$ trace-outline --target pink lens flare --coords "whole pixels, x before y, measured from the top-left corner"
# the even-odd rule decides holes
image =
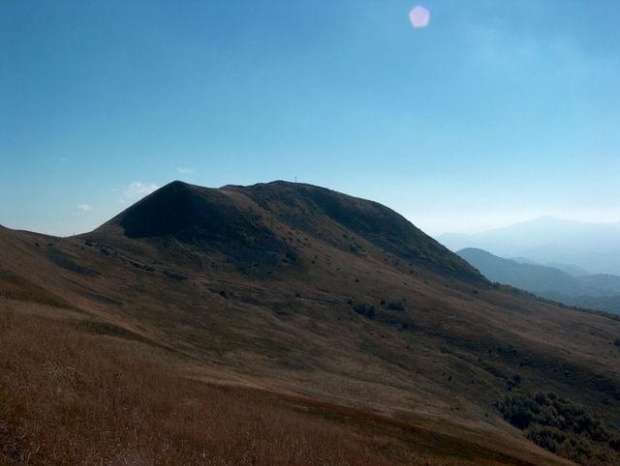
[[[411,10],[409,14],[410,22],[414,28],[424,28],[429,24],[431,15],[430,16],[430,11],[425,8],[421,6],[417,6]]]

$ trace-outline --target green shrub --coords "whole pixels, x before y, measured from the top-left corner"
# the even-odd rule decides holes
[[[360,303],[352,303],[352,307],[355,312],[369,319],[374,319],[376,315],[376,310],[374,306]]]
[[[524,395],[508,396],[496,406],[506,420],[516,427],[522,429],[527,439],[552,452],[581,464],[620,464],[620,434],[606,426],[598,419],[586,412],[584,408],[554,394],[538,393],[534,395]]]
[[[404,305],[400,302],[389,302],[387,305],[387,309],[395,311],[403,311],[405,310]]]

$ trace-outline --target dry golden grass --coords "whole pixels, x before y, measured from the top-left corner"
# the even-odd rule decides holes
[[[107,340],[80,334],[65,325],[36,317],[2,313],[0,317],[0,446],[4,462],[20,464],[254,464],[259,459],[262,464],[304,464],[366,462],[374,456],[355,445],[338,429],[267,404],[259,398],[181,379],[133,355],[127,346],[124,352]]]
[[[159,366],[157,356],[147,360],[144,355],[145,348],[134,342],[82,333],[62,321],[2,310],[0,316],[0,462],[8,464],[377,464],[400,462],[423,464],[463,464],[469,461],[426,453],[396,437],[386,436],[381,420],[357,415],[352,410],[338,411],[325,406],[248,390],[212,386],[182,378]],[[438,439],[433,449],[438,448],[445,439]]]
[[[21,302],[21,312],[9,311],[0,301],[0,464],[108,464],[112,465],[175,464],[370,464],[374,465],[404,463],[434,465],[479,464],[530,464],[484,447],[385,417],[294,396],[263,392],[249,388],[216,386],[183,378],[172,370],[169,362],[155,350],[138,342],[85,332],[69,321],[37,315],[37,309]]]

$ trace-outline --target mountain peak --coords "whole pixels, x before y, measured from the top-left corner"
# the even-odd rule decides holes
[[[459,257],[446,249],[391,209],[378,203],[358,198],[313,185],[278,180],[245,187],[229,185],[219,189],[204,188],[179,181],[171,182],[130,207],[101,227],[96,233],[115,232],[122,231],[124,236],[131,239],[174,239],[201,249],[221,251],[239,261],[240,257],[257,258],[261,265],[269,260],[282,261],[284,257],[295,257],[303,252],[316,256],[316,251],[307,251],[310,240],[360,255],[367,254],[372,248],[374,254],[384,251],[411,265],[418,265],[438,273],[462,279],[478,281],[483,280],[476,270]]]

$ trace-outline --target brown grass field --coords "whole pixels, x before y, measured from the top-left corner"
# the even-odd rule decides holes
[[[79,331],[70,321],[42,317],[36,305],[27,305],[21,314],[7,310],[5,301],[0,314],[0,371],[0,461],[4,464],[369,464],[532,464],[482,445],[413,424],[295,396],[267,392],[249,388],[215,385],[188,379],[162,369],[171,362],[138,343]]]

